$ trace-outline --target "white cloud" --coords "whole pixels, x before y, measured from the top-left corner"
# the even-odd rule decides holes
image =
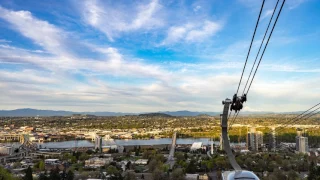
[[[214,58],[225,61],[237,62],[241,62],[243,63],[245,62],[245,58],[250,44],[249,43],[248,41],[238,41],[240,42],[236,42],[224,48],[224,50],[214,55]],[[256,48],[255,47],[255,44],[254,43],[252,49]],[[255,52],[253,49],[251,52]]]
[[[12,11],[4,8],[0,6],[0,17],[5,20],[9,22],[15,30],[19,31],[22,35],[33,40],[37,44],[41,46],[45,49],[53,53],[61,55],[66,54],[65,50],[68,47],[64,47],[63,39],[64,33],[59,29],[45,21],[40,20],[32,16],[32,14],[28,11]]]
[[[0,39],[0,43],[8,43],[12,42],[12,41],[4,39]]]
[[[161,6],[157,0],[153,0],[148,4],[141,4],[136,7],[125,7],[127,8],[111,6],[110,4],[105,4],[96,0],[94,1],[85,1],[81,10],[84,18],[85,22],[103,32],[104,32],[111,42],[113,41],[115,36],[117,36],[122,32],[134,31],[142,29],[151,29],[155,27],[162,26],[163,22],[159,14],[157,16],[156,13],[160,10]]]
[[[294,9],[298,7],[302,4],[306,2],[308,0],[291,0],[287,2],[289,7],[289,9]]]
[[[261,17],[261,21],[262,20],[272,15],[273,11],[273,9],[271,9],[267,10]]]
[[[201,8],[202,7],[198,5],[194,7],[193,10],[194,12],[198,12]]]
[[[12,109],[26,107],[46,109],[61,109],[79,111],[111,111],[134,112],[177,110],[186,109],[196,111],[221,111],[222,107],[221,102],[226,96],[230,98],[236,89],[246,53],[250,42],[238,42],[226,48],[222,47],[211,59],[219,59],[220,61],[207,61],[191,63],[171,63],[158,64],[149,62],[127,55],[119,49],[107,46],[84,43],[81,39],[77,41],[70,36],[68,32],[48,22],[37,18],[27,11],[14,11],[0,7],[0,17],[9,23],[10,27],[30,39],[45,50],[34,50],[19,48],[12,45],[7,45],[5,41],[0,41],[0,66],[15,65],[18,70],[5,69],[0,71],[1,102],[0,109]],[[302,77],[292,80],[271,82],[259,79],[259,77],[265,77],[274,71],[305,72],[319,73],[319,69],[311,69],[307,67],[267,64],[262,64],[261,69],[268,72],[260,75],[255,79],[244,110],[285,111],[307,109],[314,100],[319,99],[319,78],[306,80]],[[139,5],[132,11],[124,11],[120,7],[110,8],[101,2],[87,1],[88,6],[84,16],[88,23],[103,32],[111,39],[117,37],[120,33],[148,29],[161,26],[163,22],[157,13],[161,7],[157,1]],[[187,18],[190,23],[178,23],[181,25],[169,28],[164,44],[168,44],[203,41],[215,35],[222,27],[222,23],[206,20],[198,21]],[[97,55],[90,58],[78,57],[73,51],[73,47],[67,44],[76,42],[84,46]]]
[[[204,39],[205,38],[209,37],[213,35],[221,29],[221,25],[215,22],[209,21],[204,21],[204,23],[201,29],[192,29],[191,32],[190,30],[186,36],[186,40],[189,41],[200,41]]]
[[[16,30],[26,37],[29,38],[55,56],[38,55],[33,53],[38,53],[43,51],[31,51],[6,45],[0,45],[0,54],[2,57],[1,61],[18,62],[30,63],[52,71],[65,71],[70,70],[75,72],[84,70],[89,71],[96,71],[105,74],[111,74],[117,76],[128,76],[126,75],[150,78],[157,78],[161,79],[166,78],[168,73],[163,71],[157,66],[145,64],[136,60],[131,61],[127,60],[119,53],[117,49],[109,47],[103,48],[88,44],[84,45],[94,51],[105,54],[106,56],[105,60],[84,59],[80,57],[76,57],[72,52],[72,47],[67,46],[68,42],[76,40],[67,36],[68,33],[57,27],[45,21],[40,20],[32,16],[31,12],[25,11],[10,11],[0,6],[0,17],[9,22],[13,27]],[[139,22],[143,22],[146,20],[140,20],[142,21],[136,22],[134,26],[139,26]],[[150,4],[147,9],[151,9],[156,5]],[[144,15],[146,16],[151,13],[149,11]],[[76,43],[81,44],[81,41]]]
[[[32,83],[39,84],[49,84],[58,83],[58,79],[57,79],[51,74],[45,73],[47,75],[45,75],[36,71],[28,69],[23,70],[18,72],[6,71],[0,71],[0,80],[4,82],[17,82],[29,84],[34,84]]]
[[[167,36],[162,43],[162,45],[170,44],[179,42],[180,41],[192,42],[201,41],[216,34],[222,28],[222,24],[220,23],[207,20],[206,20],[201,23],[188,23],[181,26],[174,26],[168,29]]]

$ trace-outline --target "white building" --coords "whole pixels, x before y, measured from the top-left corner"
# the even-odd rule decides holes
[[[188,180],[198,180],[199,178],[199,174],[186,174],[185,179]]]
[[[139,159],[135,161],[135,164],[140,165],[147,165],[148,163],[148,159]]]
[[[54,165],[59,163],[60,162],[59,159],[45,159],[45,164],[47,164]]]
[[[116,145],[104,145],[102,146],[101,147],[101,152],[109,152],[109,150],[114,149],[112,150],[117,150],[118,148],[118,146]]]
[[[0,146],[0,154],[3,155],[10,155],[14,153],[14,150],[12,146]]]
[[[194,151],[202,148],[202,142],[194,142],[191,147],[190,150],[190,151]]]
[[[297,136],[296,139],[296,151],[302,153],[307,153],[309,149],[308,148],[308,138],[306,137],[301,136]]]
[[[111,157],[107,158],[103,158],[95,157],[90,159],[89,159],[85,161],[85,166],[88,167],[96,168],[101,167],[112,162],[113,160],[113,158]]]

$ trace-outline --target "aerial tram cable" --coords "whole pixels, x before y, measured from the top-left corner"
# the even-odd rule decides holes
[[[317,112],[312,114],[302,119],[299,123],[301,123],[303,121],[308,119],[309,118],[318,114],[320,114],[320,111]]]
[[[248,59],[251,49],[253,42],[256,32],[260,19],[261,14],[264,6],[265,0],[263,0],[259,14],[256,24],[255,28],[251,41],[247,55],[245,63],[243,69],[241,77],[239,83],[236,94],[238,94],[239,89],[242,79],[246,66]]]
[[[233,125],[240,111],[236,112],[238,113],[235,113],[229,127],[229,131],[230,130],[232,129],[232,125]]]
[[[264,54],[269,42],[272,35],[275,27],[276,25],[282,10],[285,2],[287,0],[283,0],[282,4],[278,13],[275,21],[272,28],[268,38],[261,55],[258,63],[252,78],[246,93],[243,95],[246,95],[247,96],[250,89],[253,81],[254,79],[260,64],[264,55]],[[274,13],[276,10],[277,9],[274,9]],[[237,119],[235,118],[233,121],[234,121]],[[273,18],[273,17],[274,16],[270,17]],[[271,18],[270,21],[272,20]],[[237,115],[236,116],[237,118]]]
[[[320,109],[320,107],[318,107],[318,108],[302,116],[297,119],[296,119],[292,122],[290,123],[292,124],[301,120],[305,118],[306,116],[307,118],[312,117],[310,116],[308,117],[308,115],[309,115],[316,111]],[[290,124],[285,124],[287,125],[280,127],[280,129],[283,129],[279,131],[284,131],[282,130]],[[315,114],[317,114],[316,112]]]
[[[285,126],[287,124],[294,122],[296,119],[301,118],[309,114],[310,114],[310,111],[308,114],[304,114],[306,113],[312,109],[318,106],[319,104],[320,106],[320,103],[318,103],[318,104],[310,108],[297,116],[291,119],[284,123],[281,123],[283,124],[279,127],[282,128],[281,126]],[[313,112],[316,110],[312,111],[311,114]]]
[[[246,93],[247,95],[249,91],[253,81],[255,77],[255,76],[260,64],[263,57],[266,49],[270,40],[271,36],[272,36],[273,32],[278,20],[282,10],[285,2],[287,0],[283,0],[281,7],[275,21],[271,31],[269,35],[268,39],[265,46],[264,47],[263,51],[260,57],[260,59],[257,66],[253,76],[251,80],[250,84]]]
[[[239,89],[243,76],[244,71],[247,63],[248,57],[250,53],[253,41],[263,8],[265,0],[263,0],[262,6],[259,15],[257,23],[254,32],[249,49],[245,63],[240,80],[237,90],[236,94],[234,95],[232,100],[228,99],[228,97],[225,101],[221,101],[224,106],[223,110],[223,114],[220,115],[221,119],[221,129],[222,131],[221,136],[224,143],[223,142],[224,149],[227,154],[227,156],[232,167],[233,167],[234,171],[227,171],[223,173],[222,172],[223,179],[227,178],[228,179],[260,179],[252,172],[247,171],[241,169],[241,166],[239,166],[233,153],[230,146],[230,142],[228,134],[228,128],[232,127],[233,122],[235,121],[239,113],[239,110],[241,110],[243,106],[242,104],[247,100],[245,93],[241,98],[237,96]],[[255,71],[247,92],[248,92],[250,88],[254,78],[263,56],[274,29],[282,9],[285,2],[285,0],[283,0],[283,2],[273,26],[261,56],[258,64]],[[231,126],[229,125],[228,127],[228,120],[231,115],[232,114],[228,112],[230,108],[230,111],[235,110],[234,118],[233,118]]]
[[[257,60],[260,53],[260,51],[262,47],[266,36],[269,29],[270,25],[272,21],[278,5],[279,1],[280,0],[277,0],[277,2],[274,8],[272,15],[270,19],[266,30],[262,41],[256,56],[254,62],[253,66],[252,67],[248,78],[246,82],[245,86],[243,90],[242,95],[244,95],[244,93],[249,81],[253,70],[255,66]]]
[[[228,116],[228,121],[231,115],[232,111],[231,110]]]
[[[305,113],[306,113],[312,109],[318,106],[319,104],[320,106],[320,103],[319,103],[315,105],[302,113],[295,117],[291,119],[290,119],[286,122],[281,124],[281,126],[282,126],[291,122],[292,121],[293,121],[301,116],[305,115]]]
[[[308,119],[309,118],[318,114],[320,114],[320,111],[317,112],[312,114],[306,117],[299,119],[300,121],[301,122]],[[282,129],[276,133],[279,135],[279,133],[284,131],[284,129]]]
[[[303,117],[308,115],[309,114],[311,113],[305,114],[306,113],[312,109],[318,106],[319,104],[320,106],[320,103],[317,104],[307,110],[296,116],[295,117],[288,120],[284,123],[281,123],[280,127],[277,127],[275,130],[276,134],[278,134],[284,130],[284,127],[288,127],[286,126],[284,125],[287,124],[291,123],[298,118],[303,118]],[[313,114],[306,118],[307,119],[314,115],[318,114],[320,112]],[[273,130],[268,131],[270,132]]]

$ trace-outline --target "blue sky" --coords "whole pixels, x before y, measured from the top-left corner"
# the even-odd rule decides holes
[[[171,110],[212,111],[222,111],[221,101],[235,93],[261,4],[261,0],[207,1],[191,1],[187,0],[169,1],[154,0],[130,1],[109,1],[95,0],[81,1],[71,0],[64,1],[0,0],[0,109],[32,108],[61,110],[90,111],[146,112]],[[320,101],[320,53],[319,49],[320,31],[320,2],[316,0],[287,0],[249,94],[244,111],[293,111],[307,109]],[[247,78],[256,53],[275,4],[276,0],[267,0],[261,18],[257,34],[244,76],[244,83]]]

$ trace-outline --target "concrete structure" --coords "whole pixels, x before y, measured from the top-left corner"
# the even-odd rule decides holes
[[[221,151],[224,150],[224,146],[223,142],[222,133],[220,136],[220,144],[219,148]]]
[[[211,152],[210,150],[212,156],[213,152],[213,139],[211,139]]]
[[[97,148],[100,153],[102,150],[102,138],[100,136],[96,135],[95,138],[95,151]]]
[[[276,136],[275,127],[273,127],[272,130],[272,138],[273,142],[272,143],[271,149],[274,153],[276,150]]]
[[[220,141],[219,146],[219,148],[222,152],[224,149],[224,143],[223,139],[222,134],[220,134],[220,138],[219,143]],[[228,139],[230,142],[230,138],[228,135]]]
[[[229,161],[231,165],[235,171],[240,171],[241,169],[240,165],[237,162],[231,148],[228,133],[229,126],[228,125],[228,117],[230,106],[232,102],[230,99],[226,98],[225,101],[222,101],[223,106],[223,112],[224,113],[220,114],[221,121],[220,121],[222,133],[223,145],[224,150],[226,153],[228,157]]]
[[[169,155],[166,163],[169,164],[170,168],[171,169],[172,169],[175,162],[174,157],[176,142],[176,132],[173,133],[172,142]]]
[[[263,143],[263,133],[259,131],[256,131],[255,128],[251,128],[251,133],[250,131],[247,135],[247,148],[252,151],[258,151],[261,147],[261,146]]]
[[[17,153],[13,153],[10,155],[4,156],[0,156],[0,165],[1,163],[5,164],[7,161],[11,161],[13,160],[15,162],[22,159],[28,155],[28,151],[22,150],[21,150]]]

